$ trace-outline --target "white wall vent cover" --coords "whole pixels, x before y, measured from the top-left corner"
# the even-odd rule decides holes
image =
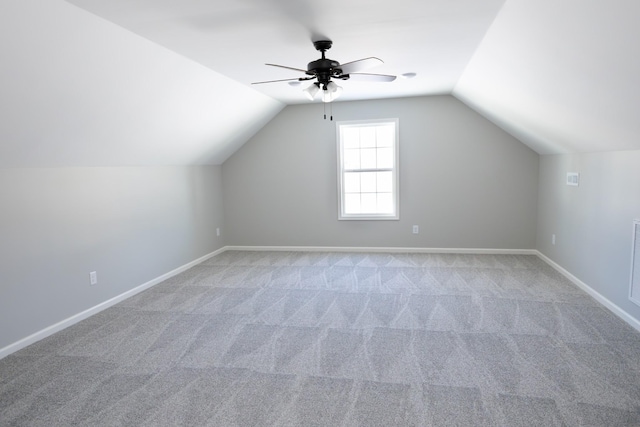
[[[632,253],[631,272],[630,295],[630,300],[640,306],[640,220],[635,220],[633,226],[633,236]]]

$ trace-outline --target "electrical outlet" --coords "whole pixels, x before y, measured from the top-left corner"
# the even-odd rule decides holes
[[[580,174],[575,172],[567,172],[566,184],[570,186],[579,186],[580,176]]]
[[[216,236],[220,236],[220,228],[216,228]]]
[[[419,234],[419,226],[417,225],[413,225],[412,229],[412,233],[415,234]]]
[[[96,285],[97,283],[97,272],[95,271],[91,272],[90,273],[90,284],[92,285]]]
[[[556,243],[556,235],[554,234],[552,234],[552,245],[555,245]]]

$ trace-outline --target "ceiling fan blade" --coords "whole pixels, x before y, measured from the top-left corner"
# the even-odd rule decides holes
[[[391,82],[395,80],[397,76],[389,75],[376,74],[358,73],[353,73],[349,75],[350,79],[351,80],[369,82]]]
[[[314,78],[315,77],[300,77],[302,78],[297,78],[283,79],[266,81],[254,82],[250,84],[254,84],[252,85],[258,84],[273,83],[278,82],[297,81],[301,81],[310,80]]]
[[[280,65],[267,63],[267,64],[264,65],[270,66],[287,69],[301,72],[306,74],[307,72],[307,71],[302,69],[291,67]]]
[[[384,63],[383,61],[378,58],[374,57],[370,57],[339,65],[341,70],[343,74],[349,74],[357,72],[371,68]]]

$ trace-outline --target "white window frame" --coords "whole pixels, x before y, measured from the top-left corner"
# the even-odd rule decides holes
[[[391,118],[389,119],[380,119],[349,121],[341,121],[336,123],[337,138],[338,184],[338,220],[399,220],[399,118]],[[395,140],[393,145],[394,153],[393,165],[392,168],[367,169],[345,170],[343,159],[344,155],[342,136],[342,129],[349,127],[357,127],[372,126],[392,123],[395,130]],[[345,197],[344,186],[344,178],[345,172],[355,172],[353,171],[363,172],[388,171],[392,171],[392,195],[394,210],[391,214],[362,213],[356,214],[349,214],[344,212],[344,201]]]

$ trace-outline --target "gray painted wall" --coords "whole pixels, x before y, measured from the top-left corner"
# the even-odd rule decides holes
[[[290,105],[223,164],[225,224],[226,242],[231,245],[260,245],[465,248],[530,249],[535,248],[539,155],[451,96],[423,97],[334,103],[333,108],[334,121],[323,120],[323,104]],[[400,221],[338,221],[336,140],[335,121],[398,117],[400,121]],[[412,235],[413,224],[420,226],[420,234]]]
[[[0,169],[0,223],[2,227],[0,245],[0,349],[45,328],[149,281],[224,246],[222,238],[216,237],[215,230],[223,221],[221,167],[217,166],[193,167],[10,169]],[[89,271],[98,271],[98,285],[89,286]]]
[[[567,270],[586,284],[634,317],[640,320],[640,308],[628,300],[630,278],[632,235],[632,221],[640,217],[640,150],[598,153],[540,156],[540,189],[538,218],[537,249]],[[566,172],[580,172],[580,185],[576,187],[566,185]],[[556,233],[556,245],[551,244],[551,235]]]

